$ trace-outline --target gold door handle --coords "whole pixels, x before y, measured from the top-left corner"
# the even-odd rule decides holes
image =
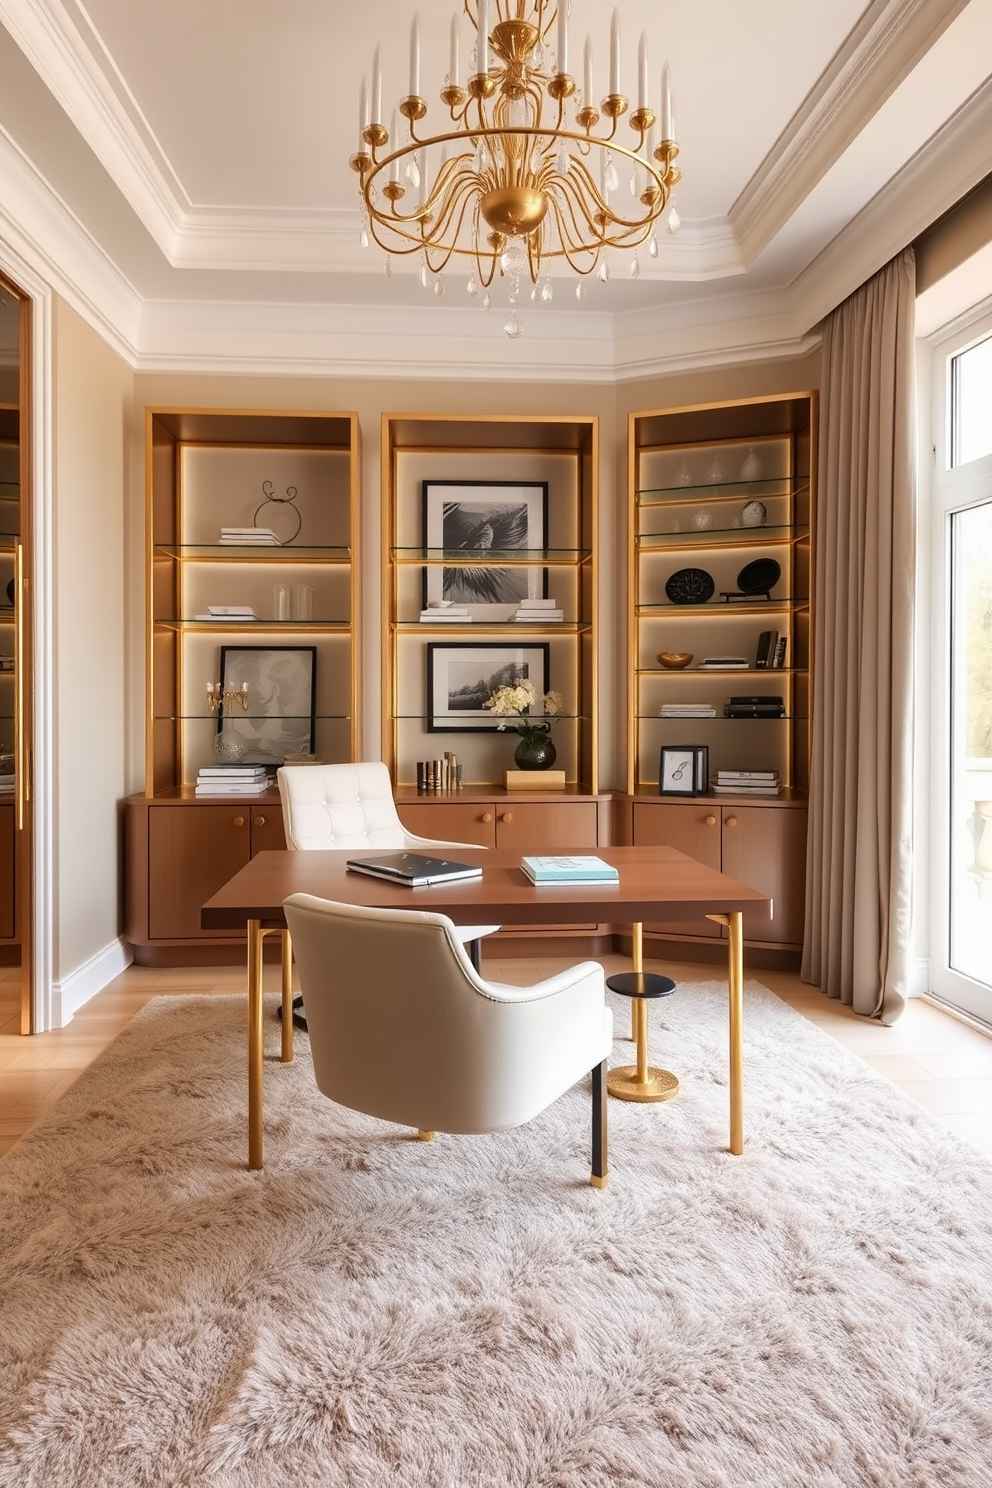
[[[24,595],[23,590],[23,547],[18,541],[14,550],[15,663],[16,673],[16,699],[14,729],[16,812],[17,830],[24,830],[27,804],[30,797],[30,785],[26,764],[25,697]]]
[[[266,818],[264,816],[260,816],[253,819],[252,825],[255,827],[264,827]]]
[[[735,828],[738,824],[737,817],[731,816],[726,819],[726,826],[729,828]]]
[[[501,820],[506,823],[512,822],[513,818],[512,813],[507,812],[502,815]]]
[[[712,815],[708,815],[705,819],[705,823],[708,827],[712,827],[716,825],[716,817]]]
[[[239,828],[244,825],[244,816],[237,816],[233,819],[233,823],[235,827]]]
[[[489,824],[492,820],[492,812],[484,812],[480,818],[481,822],[485,824]]]

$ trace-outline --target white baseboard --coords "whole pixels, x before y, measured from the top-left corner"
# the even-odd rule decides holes
[[[76,1012],[126,968],[133,961],[133,954],[129,943],[118,937],[63,980],[52,985],[52,1028],[66,1027]]]

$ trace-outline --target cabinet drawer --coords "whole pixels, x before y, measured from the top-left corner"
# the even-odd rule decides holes
[[[416,835],[442,841],[458,842],[492,848],[496,846],[496,807],[490,804],[440,802],[436,804],[404,802],[398,805],[397,810],[403,825]]]

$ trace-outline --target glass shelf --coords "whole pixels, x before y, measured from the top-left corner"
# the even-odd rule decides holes
[[[269,563],[310,562],[347,564],[351,562],[351,551],[348,547],[326,546],[203,544],[156,544],[153,552],[157,555],[191,561],[235,561],[240,562],[261,560]]]
[[[571,565],[589,560],[592,554],[588,549],[566,548],[518,549],[490,549],[468,552],[463,549],[423,548],[393,548],[392,553],[397,564],[442,565],[453,567],[486,566]]]
[[[636,612],[643,618],[669,617],[680,614],[696,616],[700,615],[726,617],[732,614],[736,619],[745,614],[756,615],[789,613],[797,607],[808,606],[808,600],[793,600],[786,597],[776,597],[771,600],[744,599],[725,601],[712,600],[700,605],[661,603],[635,606]]]
[[[204,713],[158,713],[154,715],[154,722],[172,722],[176,723],[205,722],[218,726],[218,713],[208,711]],[[229,721],[232,725],[242,722],[251,722],[264,723],[273,721],[272,714],[255,715],[249,712],[243,713],[239,708],[229,714]],[[349,721],[352,715],[320,712],[312,715],[315,721]],[[304,715],[279,715],[279,721],[309,721],[312,716],[308,713]]]
[[[153,622],[156,627],[183,632],[214,632],[255,634],[262,633],[298,633],[339,634],[350,633],[350,625],[344,621],[296,621],[292,620],[280,621],[260,618],[252,621],[225,620],[223,616],[207,621],[188,620],[159,617]]]
[[[745,668],[717,668],[688,667],[682,668],[652,666],[635,668],[635,674],[643,676],[673,678],[696,678],[717,676],[723,678],[731,675],[752,676],[763,678],[805,674],[809,669],[805,667],[772,667],[756,668],[752,666]]]
[[[662,716],[656,713],[636,714],[639,720],[667,724],[690,724],[694,726],[735,723],[784,723],[792,721],[808,721],[808,715],[789,713],[767,717],[736,716],[730,717],[720,714],[713,717],[678,717]]]
[[[450,722],[450,729],[446,726],[442,732],[463,732],[468,734],[490,731],[508,733],[516,732],[517,719],[508,719],[505,729],[497,729],[494,724],[500,715],[489,715],[495,722],[491,725],[487,722],[483,728],[475,727],[475,719],[483,715],[474,713],[470,715],[452,716],[445,715],[446,725]],[[550,723],[553,725],[565,722],[583,721],[588,715],[559,713],[552,715],[532,714],[527,721],[536,724]],[[418,714],[398,713],[393,715],[398,721],[427,722],[432,715],[422,713]]]
[[[640,551],[690,549],[719,545],[737,548],[779,545],[801,540],[809,536],[809,524],[753,527],[711,527],[700,529],[693,528],[675,532],[639,535],[636,541]]]
[[[466,632],[473,633],[498,631],[502,632],[513,631],[526,635],[537,633],[550,636],[554,634],[573,635],[587,633],[592,629],[588,622],[559,621],[555,622],[518,622],[512,619],[505,621],[472,620],[461,623],[402,621],[392,622],[392,628],[396,633],[405,634],[422,633],[434,636],[449,632],[461,633]]]
[[[809,488],[809,477],[805,475],[793,478],[784,476],[751,481],[724,481],[641,489],[636,494],[639,505],[691,503],[698,506],[702,501],[754,499],[795,496]]]

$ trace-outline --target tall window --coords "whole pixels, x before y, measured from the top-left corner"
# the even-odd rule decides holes
[[[934,551],[937,592],[932,708],[934,776],[932,838],[935,877],[934,914],[931,929],[931,980],[934,992],[992,1024],[992,334],[976,339],[972,329],[970,346],[945,346],[935,362],[940,388],[934,488]]]

